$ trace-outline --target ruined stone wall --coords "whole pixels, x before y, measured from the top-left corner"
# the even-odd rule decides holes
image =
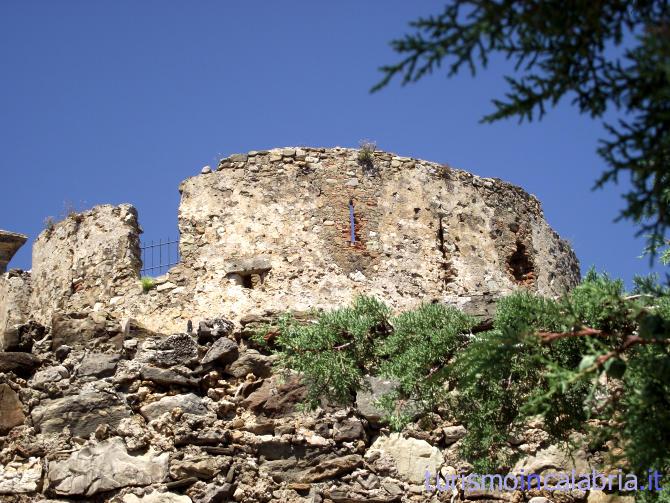
[[[30,321],[4,334],[12,339],[11,352],[0,351],[0,502],[87,501],[102,503],[164,502],[393,503],[432,501],[544,501],[555,494],[534,489],[510,494],[492,491],[435,494],[425,490],[425,469],[434,474],[470,473],[473,469],[459,450],[467,428],[437,414],[390,435],[376,401],[394,385],[372,377],[346,408],[326,404],[312,413],[298,410],[308,391],[296,376],[273,374],[275,357],[249,339],[250,323],[269,320],[274,313],[340,306],[359,293],[372,294],[399,310],[432,301],[456,304],[481,314],[489,300],[521,287],[553,297],[576,284],[580,273],[573,251],[547,226],[536,198],[503,181],[481,178],[437,164],[375,152],[372,163],[358,163],[356,150],[288,148],[224,158],[216,172],[205,172],[182,183],[179,213],[181,263],[156,280],[156,287],[145,293],[140,285],[139,228],[135,209],[129,205],[99,207],[64,219],[42,233],[34,244],[32,275],[15,271],[0,276],[0,325]],[[604,456],[581,449],[570,459],[552,442],[541,421],[533,420],[506,447],[519,455],[513,473],[538,473],[544,470],[589,473]],[[562,495],[562,503],[598,503],[610,496],[597,491]],[[350,243],[349,202],[354,206],[355,244]]]
[[[217,170],[187,179],[179,186],[182,196],[179,212],[181,267],[175,272],[173,286],[193,300],[191,311],[202,316],[214,310],[233,319],[240,312],[328,307],[347,302],[358,293],[374,294],[398,309],[408,309],[422,302],[437,301],[457,304],[481,295],[499,296],[521,286],[551,297],[560,294],[579,281],[579,267],[573,251],[546,224],[538,200],[517,187],[496,179],[484,179],[443,165],[376,152],[370,165],[358,162],[358,150],[340,149],[287,148],[232,156],[221,161]],[[354,205],[356,244],[350,245],[349,201]]]
[[[136,210],[130,205],[103,205],[86,212],[72,215],[42,232],[33,246],[32,291],[30,302],[32,318],[41,323],[50,324],[53,313],[58,310],[65,312],[84,312],[113,306],[117,298],[136,288],[140,266],[139,243],[139,229]]]
[[[7,346],[5,342],[5,331],[16,324],[25,323],[30,317],[29,306],[30,290],[30,274],[22,271],[14,270],[6,273],[0,274],[0,351],[5,350]]]
[[[521,287],[550,296],[559,295],[579,281],[579,267],[573,251],[546,224],[538,200],[514,185],[495,179],[486,179],[438,164],[375,151],[371,163],[359,162],[357,149],[284,148],[233,156],[222,160],[217,170],[189,178],[180,185],[179,223],[181,263],[157,280],[157,288],[145,294],[139,284],[139,228],[134,207],[105,205],[67,218],[42,233],[33,247],[31,313],[34,320],[50,325],[53,313],[105,311],[118,318],[132,318],[152,330],[165,333],[183,331],[187,320],[220,316],[239,321],[244,316],[332,307],[348,303],[358,294],[374,295],[398,310],[409,309],[423,302],[442,302],[456,305],[475,314],[485,314],[495,298]],[[354,209],[355,243],[351,244],[350,202]]]

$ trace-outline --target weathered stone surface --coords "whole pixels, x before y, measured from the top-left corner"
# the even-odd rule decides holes
[[[189,490],[189,494],[193,502],[194,503],[226,503],[232,496],[234,488],[232,484],[228,482],[221,482],[215,481],[206,485],[204,482],[199,482],[195,484]]]
[[[181,365],[189,365],[197,363],[198,349],[197,343],[189,334],[175,334],[165,338],[161,338],[153,337],[148,339],[141,345],[137,359],[142,362],[150,363],[160,367],[169,367]]]
[[[30,318],[29,303],[31,287],[31,277],[30,273],[14,270],[7,273],[0,274],[0,350],[15,350],[27,351],[31,350],[18,347],[13,347],[13,342],[18,343],[19,341],[12,341],[12,335],[5,332],[11,330],[13,326],[25,323]]]
[[[154,492],[140,497],[132,494],[128,494],[123,497],[123,503],[192,503],[192,500],[187,496],[166,492]]]
[[[69,377],[69,372],[67,368],[61,365],[48,367],[35,373],[35,374],[30,381],[31,386],[37,389],[45,389],[49,384],[58,382]]]
[[[292,376],[285,382],[279,383],[276,378],[266,379],[260,387],[249,395],[243,402],[244,406],[257,413],[272,417],[279,417],[294,413],[297,404],[303,401],[307,394],[307,389],[301,382],[297,376]]]
[[[208,413],[208,410],[202,402],[201,398],[192,393],[187,394],[162,397],[161,399],[141,407],[140,411],[148,422],[159,417],[166,412],[171,412],[178,407],[185,413],[197,415],[203,415]]]
[[[95,494],[129,486],[144,486],[159,483],[166,479],[168,468],[168,452],[156,456],[152,451],[142,456],[129,456],[122,438],[115,437],[94,445],[88,445],[73,453],[66,461],[50,461],[48,471],[48,487],[58,495],[77,496],[91,496]]]
[[[365,430],[360,420],[354,419],[349,419],[342,421],[338,421],[333,428],[333,439],[337,441],[345,441],[349,442],[357,440],[365,436]]]
[[[203,480],[208,480],[213,478],[223,470],[228,468],[230,464],[230,459],[225,457],[217,457],[202,455],[195,457],[191,456],[184,459],[176,459],[171,461],[170,466],[170,475],[172,479],[177,480],[193,477]]]
[[[204,344],[220,337],[225,337],[231,334],[234,329],[234,323],[224,318],[215,318],[213,319],[208,319],[200,321],[198,325],[198,341],[202,344]]]
[[[393,433],[387,436],[381,436],[377,438],[368,451],[366,457],[376,450],[391,457],[400,477],[410,482],[418,484],[425,480],[425,473],[428,469],[431,473],[435,474],[443,462],[443,457],[440,450],[423,440],[402,437],[400,433]]]
[[[471,299],[484,292],[493,300],[521,286],[552,296],[576,284],[580,275],[576,259],[569,246],[548,227],[537,199],[517,187],[496,179],[485,179],[439,164],[413,159],[394,158],[390,153],[375,152],[372,172],[357,162],[358,150],[338,149],[305,150],[305,162],[288,164],[280,148],[239,161],[225,160],[225,165],[239,168],[190,178],[181,184],[180,222],[181,251],[184,270],[198,271],[193,304],[200,315],[214,310],[234,320],[249,312],[268,310],[303,310],[347,304],[360,292],[383,298],[396,309],[408,309],[427,299],[456,304],[462,296]],[[348,200],[353,200],[357,223],[357,246],[349,246]],[[258,284],[246,280],[251,274],[266,274]],[[486,311],[492,304],[481,305]]]
[[[197,379],[186,377],[172,370],[156,367],[149,365],[143,365],[140,371],[140,375],[141,379],[151,381],[159,385],[168,386],[197,387],[199,383]]]
[[[0,276],[0,344],[21,354],[0,353],[0,364],[15,369],[0,378],[23,403],[0,397],[0,422],[24,409],[32,411],[0,441],[0,490],[10,488],[12,503],[26,503],[45,494],[66,501],[126,502],[141,501],[340,503],[423,501],[424,470],[468,473],[471,468],[454,444],[465,434],[463,426],[449,426],[439,408],[428,421],[409,426],[408,438],[384,433],[370,445],[383,414],[373,402],[394,387],[394,382],[370,379],[371,391],[356,396],[357,410],[325,403],[313,413],[295,413],[307,393],[298,376],[272,376],[272,361],[252,336],[261,328],[270,347],[277,336],[277,317],[289,311],[299,323],[311,323],[314,308],[331,309],[348,303],[358,294],[376,295],[397,312],[427,301],[454,305],[478,317],[481,329],[491,322],[497,298],[519,288],[547,295],[558,294],[579,279],[575,256],[545,222],[537,199],[500,180],[484,179],[434,163],[374,152],[370,163],[358,163],[356,150],[304,148],[254,152],[221,161],[226,170],[194,177],[182,183],[179,216],[181,262],[156,280],[157,288],[144,293],[139,283],[139,228],[133,208],[102,206],[59,222],[37,239],[33,275],[14,271]],[[569,471],[570,467],[557,451],[544,449],[548,436],[539,423],[510,434],[508,449],[530,454],[518,463],[526,471]],[[469,500],[527,501],[535,492],[516,494],[480,492],[464,495]],[[349,201],[354,206],[356,243],[350,244]],[[586,493],[560,495],[560,503],[584,502]],[[40,480],[39,466],[48,468],[46,479]],[[32,315],[45,326],[25,322]],[[589,459],[580,453],[580,468]]]
[[[66,345],[77,349],[94,341],[99,342],[111,342],[113,346],[119,347],[123,336],[119,322],[105,312],[93,312],[89,313],[73,312],[66,314],[58,312],[51,318],[52,336],[52,349],[55,350],[61,346]]]
[[[5,330],[3,343],[4,347],[4,351],[13,352],[24,352],[31,353],[35,342],[43,340],[48,328],[30,320],[28,323],[13,325]]]
[[[78,394],[56,399],[43,401],[31,411],[31,417],[36,427],[43,433],[54,433],[61,432],[66,425],[74,436],[86,438],[95,431],[98,426],[105,424],[115,428],[122,419],[130,416],[130,410],[124,402],[111,392],[93,391],[83,391]]]
[[[18,249],[24,244],[27,239],[27,236],[22,234],[1,230],[0,231],[0,273],[4,273],[7,269],[7,265]]]
[[[120,354],[98,353],[88,353],[83,359],[77,370],[78,375],[84,377],[94,377],[101,378],[113,376],[120,358]]]
[[[376,403],[382,396],[392,391],[398,385],[394,381],[376,377],[368,376],[365,379],[365,387],[357,392],[356,397],[356,405],[361,414],[372,424],[380,424],[384,416],[384,412]]]
[[[179,216],[181,263],[169,271],[159,290],[145,296],[139,285],[139,229],[135,209],[128,205],[97,207],[84,213],[72,215],[42,233],[34,245],[31,304],[36,320],[48,324],[54,312],[87,312],[103,309],[121,317],[133,317],[150,329],[161,332],[183,330],[188,320],[207,319],[214,312],[234,321],[251,312],[305,310],[346,304],[362,292],[382,298],[396,309],[409,309],[428,299],[468,307],[488,319],[495,299],[520,287],[548,295],[558,295],[579,281],[579,268],[572,250],[547,225],[538,201],[519,188],[496,179],[485,179],[436,163],[375,152],[371,171],[357,161],[358,149],[301,149],[306,155],[286,157],[279,148],[260,155],[230,157],[222,163],[234,169],[192,177],[182,183]],[[356,247],[349,244],[348,201],[353,200],[357,226]]]
[[[354,454],[338,457],[323,457],[319,459],[307,460],[302,460],[293,458],[270,460],[261,465],[262,472],[270,474],[275,480],[286,482],[316,482],[336,477],[341,476],[354,470],[363,464],[363,458],[359,455]]]
[[[233,362],[239,357],[239,349],[237,343],[227,338],[223,337],[216,340],[200,362],[204,365],[216,362],[217,364],[225,365]]]
[[[524,458],[517,462],[512,471],[514,473],[520,473],[522,469],[526,473],[536,473],[540,474],[544,471],[549,470],[556,472],[569,472],[574,469],[578,473],[590,473],[591,469],[586,452],[580,449],[570,455],[558,445],[552,445],[535,453],[535,455]]]
[[[608,494],[602,491],[597,490],[593,490],[588,493],[587,503],[634,503],[636,498],[633,496],[626,496],[615,494]],[[534,498],[529,501],[529,503],[539,503],[532,501],[538,498]]]
[[[448,445],[453,443],[459,440],[465,436],[467,432],[464,426],[460,425],[455,426],[450,426],[443,428],[443,433],[445,441]]]
[[[253,374],[258,377],[269,377],[274,359],[274,358],[263,355],[254,350],[249,349],[228,367],[226,371],[231,375],[235,377],[243,377],[249,374]]]
[[[0,462],[0,494],[12,494],[31,493],[36,491],[42,476],[42,464],[39,458],[32,457],[24,461],[12,461],[4,465]]]
[[[19,375],[24,376],[32,374],[34,370],[41,365],[41,360],[37,357],[29,353],[21,352],[0,352],[0,372],[13,372]]]
[[[8,385],[3,383],[4,384],[0,384],[0,435],[4,435],[16,426],[23,424],[25,417],[23,410],[22,404],[17,395]]]
[[[101,205],[83,213],[73,214],[41,233],[33,245],[31,306],[34,319],[44,324],[50,323],[53,313],[57,310],[65,312],[81,312],[93,309],[97,302],[107,308],[112,298],[124,292],[129,293],[135,289],[139,290],[138,283],[140,265],[139,232],[136,209],[127,203],[119,206]]]

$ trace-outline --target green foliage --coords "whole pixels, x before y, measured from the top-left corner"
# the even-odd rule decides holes
[[[604,124],[610,136],[601,142],[598,152],[609,166],[595,184],[598,188],[626,174],[630,177],[631,187],[624,195],[626,206],[618,217],[630,219],[638,224],[640,234],[648,235],[650,245],[663,241],[670,225],[670,173],[667,169],[670,155],[670,4],[664,0],[608,0],[596,2],[580,1],[513,0],[504,2],[492,0],[449,0],[441,14],[418,19],[410,24],[413,32],[392,42],[392,47],[402,57],[398,63],[381,67],[384,77],[372,90],[378,90],[400,75],[403,84],[417,81],[446,64],[448,75],[453,76],[466,67],[473,75],[479,67],[485,68],[492,55],[501,54],[514,63],[514,72],[505,78],[510,88],[503,99],[494,100],[495,111],[483,119],[486,123],[517,116],[521,121],[540,118],[563,97],[568,96],[581,112],[600,119],[611,108],[623,112],[626,118],[615,124]]]
[[[146,293],[155,288],[156,286],[155,279],[151,277],[145,276],[143,277],[142,277],[140,281],[144,292]]]
[[[461,313],[457,309],[437,304],[424,304],[416,310],[404,313],[392,320],[393,330],[381,345],[379,355],[382,359],[379,372],[386,377],[392,378],[398,382],[398,389],[389,397],[384,397],[381,404],[388,413],[392,426],[401,427],[411,420],[414,415],[432,410],[444,400],[448,382],[447,364],[451,361],[457,350],[463,348],[468,339],[467,335],[475,324],[474,319]]]
[[[308,406],[315,406],[323,399],[342,404],[350,402],[354,392],[362,387],[364,374],[375,371],[378,364],[375,353],[375,342],[389,330],[388,320],[389,310],[383,303],[368,297],[358,297],[351,307],[319,314],[315,322],[304,324],[299,323],[288,315],[279,320],[279,335],[276,341],[279,357],[278,364],[285,369],[291,369],[302,373],[305,381],[309,385]]]
[[[510,428],[520,427],[523,420],[539,413],[545,414],[548,430],[557,436],[564,430],[578,425],[584,418],[580,402],[586,395],[585,387],[580,383],[554,395],[550,401],[538,400],[547,387],[546,371],[549,366],[573,368],[580,363],[583,352],[583,342],[576,340],[558,340],[555,345],[544,345],[533,334],[537,331],[553,331],[565,328],[560,303],[520,291],[498,302],[493,330],[478,335],[459,356],[451,372],[457,379],[458,402],[450,404],[455,416],[468,425],[468,434],[462,446],[464,456],[474,460],[479,470],[494,470],[498,467],[511,465],[512,460],[506,447]],[[529,403],[537,403],[539,407],[525,407]]]
[[[281,367],[300,372],[309,386],[307,406],[314,407],[324,398],[339,403],[350,404],[357,390],[363,388],[366,374],[394,379],[396,387],[379,401],[392,428],[401,429],[410,422],[436,411],[464,423],[468,432],[461,444],[461,451],[480,473],[508,469],[515,463],[509,437],[524,429],[530,419],[541,417],[551,440],[568,442],[573,431],[581,431],[595,449],[607,445],[623,447],[630,468],[643,476],[648,468],[670,473],[670,337],[670,293],[649,279],[641,283],[646,292],[627,295],[621,282],[590,271],[580,285],[561,299],[547,299],[522,290],[498,301],[493,327],[483,333],[472,318],[446,305],[428,304],[394,317],[383,303],[368,297],[358,297],[351,307],[315,314],[314,321],[302,324],[287,316],[280,320],[275,341]]]

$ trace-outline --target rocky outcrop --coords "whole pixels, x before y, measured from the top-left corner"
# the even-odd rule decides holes
[[[96,444],[84,447],[71,454],[69,458],[63,461],[53,461],[49,463],[48,478],[48,486],[56,495],[73,496],[91,496],[95,494],[129,486],[146,486],[162,482],[167,476],[169,455],[165,453],[158,455],[151,453],[141,456],[131,456],[127,454],[125,444],[121,438],[112,438]]]
[[[27,503],[31,501],[116,503],[143,502],[337,503],[445,501],[444,497],[475,502],[486,500],[521,502],[537,496],[551,499],[555,493],[483,491],[436,493],[436,474],[467,474],[474,470],[459,452],[466,428],[436,414],[410,425],[403,433],[391,433],[374,400],[392,388],[393,382],[369,378],[366,390],[341,407],[325,403],[315,411],[305,413],[300,407],[308,392],[298,374],[275,374],[271,356],[253,348],[245,329],[219,317],[221,330],[202,335],[195,332],[162,336],[133,328],[119,333],[110,318],[95,329],[95,337],[85,337],[72,346],[52,344],[52,337],[63,337],[55,331],[32,324],[32,331],[45,334],[27,353],[0,352],[0,361],[29,361],[27,367],[5,366],[0,375],[0,491],[0,501]],[[509,439],[508,449],[519,454],[513,473],[590,472],[602,455],[579,450],[572,458],[556,445],[552,445],[539,420]],[[561,494],[560,503],[603,501],[604,495],[579,491]],[[109,347],[113,335],[122,339]]]

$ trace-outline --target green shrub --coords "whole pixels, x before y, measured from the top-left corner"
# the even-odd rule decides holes
[[[461,453],[482,473],[510,468],[515,460],[509,441],[510,435],[526,427],[527,421],[540,415],[551,442],[568,441],[573,431],[583,432],[592,448],[623,447],[630,470],[646,477],[646,469],[656,469],[666,475],[670,472],[670,322],[670,292],[649,279],[638,280],[635,295],[627,295],[621,282],[590,272],[579,286],[560,299],[547,299],[522,290],[500,300],[491,330],[480,332],[473,319],[453,308],[437,304],[424,305],[415,310],[392,317],[386,305],[370,297],[359,297],[352,306],[316,314],[313,323],[300,323],[287,316],[280,320],[275,350],[284,369],[300,372],[309,388],[307,406],[316,406],[323,397],[337,403],[350,403],[369,375],[388,377],[398,385],[379,401],[391,426],[398,429],[425,413],[439,411],[444,419],[456,419],[466,426],[467,434],[461,443]]]
[[[368,167],[372,165],[374,160],[374,153],[376,149],[376,143],[369,140],[360,140],[359,145],[358,162],[362,165]]]

